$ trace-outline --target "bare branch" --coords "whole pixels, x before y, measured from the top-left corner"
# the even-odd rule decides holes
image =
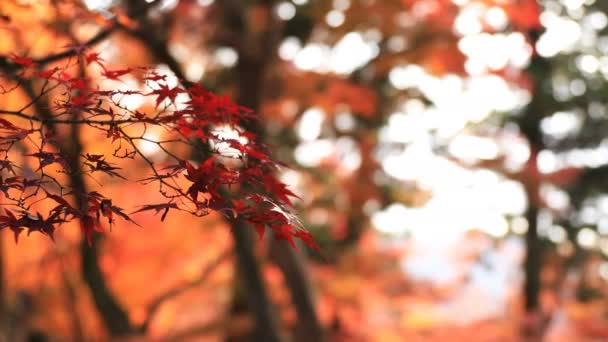
[[[175,287],[162,294],[152,301],[148,307],[148,315],[145,321],[140,326],[139,330],[143,332],[147,331],[149,325],[162,305],[163,303],[180,295],[183,293],[200,285],[207,279],[214,270],[233,255],[233,250],[226,250],[210,262],[196,279],[177,287]]]

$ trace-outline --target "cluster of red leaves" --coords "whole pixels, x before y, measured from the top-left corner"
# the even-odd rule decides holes
[[[20,214],[7,209],[0,216],[0,229],[8,228],[14,231],[16,238],[22,230],[42,232],[52,237],[56,226],[74,220],[79,220],[84,235],[90,242],[93,231],[102,231],[100,217],[106,217],[111,227],[115,216],[133,222],[129,215],[98,192],[79,193],[68,181],[57,179],[45,171],[49,165],[58,164],[61,172],[68,174],[78,171],[91,176],[102,174],[126,181],[112,159],[133,159],[132,163],[144,161],[151,175],[139,181],[143,184],[158,184],[160,193],[167,199],[164,203],[142,203],[135,212],[162,212],[162,221],[170,210],[185,211],[197,216],[203,216],[212,211],[223,213],[229,220],[242,220],[253,224],[261,237],[268,228],[276,238],[286,240],[295,247],[294,239],[299,239],[313,249],[318,249],[310,233],[303,228],[291,211],[293,205],[289,197],[296,197],[275,175],[281,166],[270,157],[269,148],[258,141],[255,133],[242,129],[257,118],[250,110],[203,89],[199,84],[169,86],[166,77],[149,68],[140,67],[109,71],[99,53],[82,53],[78,57],[87,65],[95,64],[102,69],[96,79],[70,74],[70,67],[41,70],[30,58],[11,56],[12,62],[23,70],[23,76],[44,83],[41,97],[51,90],[62,89],[60,98],[55,97],[51,118],[30,117],[27,130],[10,121],[10,110],[6,119],[0,119],[0,130],[7,132],[0,141],[0,151],[6,155],[0,169],[17,174],[12,178],[0,181],[0,189]],[[83,153],[77,168],[71,166],[68,151],[43,147],[53,138],[48,125],[52,124],[85,125],[100,131],[100,137],[117,147],[112,155]],[[34,134],[41,143],[36,151],[23,156],[38,159],[36,190],[31,195],[32,201],[50,200],[57,204],[44,219],[42,214],[31,215],[31,204],[24,200],[24,178],[20,177],[21,168],[15,169],[8,152],[16,145],[32,139]],[[101,88],[100,80],[120,81],[126,75],[141,81],[143,90],[110,90]],[[171,152],[169,145],[177,143],[201,150],[206,157],[199,163],[183,159]],[[120,100],[130,96],[149,98],[155,105],[154,113],[145,113],[123,106]],[[155,126],[169,136],[166,140],[150,141],[141,133],[133,135],[131,127],[141,127],[144,133]],[[163,162],[152,162],[137,143],[145,140],[158,146]],[[229,138],[218,133],[218,129],[228,129],[232,133]],[[26,109],[12,114],[27,119]]]

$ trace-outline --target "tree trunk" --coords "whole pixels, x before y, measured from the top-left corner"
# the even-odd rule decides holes
[[[233,222],[232,231],[235,243],[235,250],[239,266],[243,281],[246,286],[247,300],[249,309],[254,315],[256,320],[255,337],[256,341],[278,342],[282,340],[273,310],[272,304],[266,290],[259,266],[253,250],[253,244],[250,237],[250,227],[238,219]]]
[[[325,340],[323,329],[317,317],[313,296],[311,292],[310,280],[307,276],[304,257],[282,241],[271,242],[270,253],[271,259],[281,270],[284,276],[291,295],[291,299],[296,311],[298,319],[295,331],[295,340],[298,342],[306,342],[311,341],[320,342]]]
[[[247,32],[244,24],[238,20],[232,19],[236,27],[241,30],[240,35],[242,39],[238,53],[239,59],[236,66],[236,71],[238,82],[238,94],[237,103],[250,108],[255,112],[259,113],[264,95],[266,70],[274,60],[281,34],[281,27],[276,20],[269,19],[263,32],[258,34]],[[271,243],[270,258],[279,267],[285,278],[298,318],[295,334],[296,341],[324,341],[322,326],[317,317],[309,281],[302,255],[295,251],[289,246],[282,242]],[[254,123],[247,127],[248,131],[255,132],[260,141],[265,141],[265,130],[259,123]],[[257,6],[265,6],[267,11],[271,11],[272,1],[263,1]]]
[[[531,204],[526,214],[526,216],[528,223],[528,230],[526,234],[526,256],[524,265],[525,275],[524,289],[525,301],[525,308],[526,312],[532,314],[537,313],[539,306],[540,279],[541,263],[541,245],[538,237],[537,222],[538,210],[534,204]]]
[[[112,295],[106,285],[99,263],[99,243],[100,237],[94,234],[91,247],[83,237],[80,248],[82,274],[85,282],[89,288],[96,308],[106,328],[111,336],[117,337],[131,334],[133,330],[128,319],[128,315]],[[65,152],[69,157],[68,163],[71,169],[69,175],[70,185],[73,191],[76,206],[81,211],[86,211],[87,199],[85,195],[87,191],[81,168],[80,159],[82,148],[78,126],[73,126],[71,130],[69,140],[60,140],[61,136],[56,127],[47,121],[45,128],[57,137],[53,142],[55,148]],[[36,111],[43,119],[49,120],[54,116],[43,97],[34,103]],[[35,91],[31,84],[26,87],[28,94],[33,100],[37,97]]]

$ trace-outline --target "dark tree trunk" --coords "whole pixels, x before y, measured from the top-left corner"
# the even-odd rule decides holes
[[[102,320],[110,335],[115,337],[128,335],[133,332],[127,314],[110,292],[106,284],[99,262],[99,236],[94,234],[91,247],[84,238],[81,243],[80,250],[82,275],[86,284],[90,290],[96,308]],[[56,139],[52,140],[54,145],[57,149],[65,152],[69,159],[68,163],[71,169],[69,175],[70,185],[73,191],[76,205],[81,211],[85,212],[87,207],[86,188],[80,162],[80,156],[82,152],[82,146],[78,126],[72,126],[70,133],[69,140],[63,140],[56,127],[47,121],[46,129],[55,135]],[[39,99],[35,104],[36,112],[44,119],[50,120],[54,115],[44,99]],[[36,94],[34,89],[30,84],[27,88],[29,97],[36,98]]]
[[[240,35],[242,39],[238,53],[239,59],[236,68],[238,84],[238,95],[237,102],[241,105],[248,107],[259,113],[264,96],[265,84],[265,77],[267,69],[276,58],[275,54],[281,34],[280,24],[274,20],[269,19],[265,31],[252,37],[246,30],[242,22],[239,26],[239,20],[231,20],[241,31]],[[317,317],[306,269],[301,256],[285,243],[276,242],[271,244],[271,259],[281,270],[285,278],[298,318],[295,334],[296,341],[324,341],[322,326]],[[258,124],[252,124],[248,129],[257,134],[260,141],[265,141],[265,133],[263,127]],[[272,1],[261,1],[259,6],[266,6],[270,12]]]
[[[305,342],[312,341],[319,342],[324,341],[324,333],[321,325],[317,317],[313,296],[311,292],[310,280],[307,276],[307,272],[304,261],[304,257],[296,252],[287,244],[282,241],[276,241],[271,243],[271,259],[282,271],[291,294],[291,299],[296,311],[298,319],[295,331],[295,340],[298,342]]]
[[[253,35],[247,29],[246,12],[249,5],[265,6],[270,13],[273,1],[256,1],[249,4],[243,4],[238,1],[226,0],[220,4],[226,25],[235,31],[240,39],[237,48],[239,59],[236,68],[238,86],[237,90],[238,94],[237,102],[258,112],[263,96],[264,74],[268,65],[274,58],[273,53],[276,49],[280,36],[280,26],[269,17],[270,21],[264,32]],[[280,335],[271,303],[267,295],[258,265],[248,236],[251,228],[242,222],[236,221],[231,223],[236,246],[236,250],[239,269],[235,283],[235,287],[232,311],[237,312],[248,311],[254,313],[257,323],[257,338],[264,337],[270,340],[279,339]],[[323,333],[314,308],[309,284],[303,263],[291,249],[284,246],[274,252],[272,256],[286,278],[298,316],[297,336],[299,341],[323,341]],[[139,5],[131,1],[129,5],[132,17],[136,17],[147,24],[143,30],[130,33],[145,43],[156,58],[168,65],[177,76],[183,79],[184,75],[179,64],[167,51],[166,42],[150,24],[141,10],[137,10]],[[262,141],[264,135],[262,127],[246,127],[257,133]]]
[[[524,288],[525,302],[525,310],[529,313],[537,313],[539,306],[540,279],[541,263],[541,245],[538,236],[537,222],[538,210],[534,204],[531,204],[526,214],[526,216],[528,223],[528,230],[526,234],[526,256],[524,264],[525,276]]]
[[[537,323],[530,329],[524,329],[525,332],[534,338],[541,336],[544,325],[544,318],[539,316],[540,312],[540,304],[539,297],[542,285],[540,277],[543,256],[542,245],[538,235],[539,188],[541,181],[540,175],[533,172],[530,179],[524,179],[529,205],[526,215],[528,223],[528,230],[526,234],[526,256],[524,264],[525,281],[524,279],[525,312]],[[534,83],[531,101],[518,122],[521,131],[528,141],[531,152],[531,158],[536,158],[539,151],[545,149],[545,145],[540,127],[540,123],[543,117],[548,114],[544,103],[546,99],[543,92],[545,86],[542,82],[550,79],[551,67],[547,60],[535,53],[532,58],[527,71]],[[532,30],[529,34],[531,46],[535,45],[542,32]],[[536,160],[531,164],[536,166]]]
[[[255,340],[260,341],[277,342],[282,341],[278,326],[271,302],[266,290],[259,266],[253,250],[253,244],[250,237],[250,227],[239,220],[233,221],[232,232],[235,243],[235,250],[243,282],[246,286],[246,297],[249,309],[254,315],[256,320],[255,335]]]

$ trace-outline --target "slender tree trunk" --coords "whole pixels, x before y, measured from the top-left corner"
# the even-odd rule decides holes
[[[239,34],[241,39],[238,49],[239,60],[236,69],[238,81],[238,103],[258,112],[263,95],[264,74],[268,65],[272,60],[277,47],[280,27],[270,20],[269,25],[263,33],[254,37],[248,32],[245,13],[247,6],[237,1],[227,0],[221,4],[224,10],[226,23]],[[280,334],[272,308],[264,286],[259,267],[256,262],[252,247],[242,245],[247,241],[250,228],[241,221],[231,222],[235,241],[239,272],[235,288],[235,300],[233,310],[242,310],[244,306],[251,306],[247,309],[254,313],[258,328],[257,336],[266,336],[271,339],[280,338]],[[296,255],[294,251],[284,246],[275,250],[271,257],[280,268],[287,281],[298,316],[297,336],[299,341],[323,341],[322,328],[317,318],[303,261],[301,256]],[[184,79],[184,75],[179,64],[167,51],[166,40],[157,36],[158,31],[150,28],[150,24],[141,13],[137,4],[130,1],[131,17],[138,16],[147,27],[130,33],[145,43],[158,60],[166,64],[179,78]],[[257,1],[258,6],[266,6],[269,14],[273,1]],[[263,130],[259,126],[247,128],[258,133],[260,139],[263,139]],[[256,303],[253,302],[252,297],[256,299]]]
[[[263,32],[256,35],[246,31],[246,25],[238,20],[234,19],[229,21],[235,23],[242,39],[238,53],[239,58],[236,68],[238,84],[238,96],[237,103],[246,106],[259,113],[264,95],[266,72],[274,60],[281,34],[281,27],[276,20],[269,19]],[[274,242],[271,246],[270,258],[281,270],[285,278],[298,318],[295,335],[297,341],[324,341],[322,326],[317,317],[309,281],[306,272],[303,256],[298,254],[287,244]],[[262,126],[254,123],[247,129],[256,133],[260,141],[265,141],[265,133]],[[271,11],[272,1],[262,1],[257,6],[265,6],[267,11]],[[269,18],[273,17],[269,13]]]
[[[99,250],[101,238],[98,234],[93,234],[92,243],[89,247],[87,240],[83,238],[80,244],[81,266],[82,275],[85,282],[89,288],[96,307],[99,312],[104,323],[110,334],[115,337],[128,335],[133,333],[133,329],[129,321],[128,315],[111,293],[107,285],[100,266],[99,257]],[[69,152],[68,150],[70,170],[70,184],[74,192],[78,208],[82,212],[86,212],[88,205],[86,196],[87,190],[82,174],[81,164],[79,159],[82,152],[82,147],[79,132],[80,127],[73,125],[72,130],[71,144],[72,148]]]
[[[529,205],[526,215],[528,223],[528,230],[526,234],[526,257],[524,263],[525,278],[524,282],[525,310],[529,317],[538,320],[536,326],[529,332],[533,335],[541,335],[544,325],[540,316],[539,298],[541,287],[540,275],[542,267],[542,245],[538,235],[538,211],[540,179],[540,175],[532,174],[530,179],[525,179],[526,189]],[[532,153],[530,158],[536,158],[538,152],[546,148],[540,128],[540,122],[547,113],[544,105],[543,92],[543,81],[550,79],[551,69],[549,62],[535,52],[527,70],[534,84],[532,91],[532,98],[524,113],[519,120],[519,128],[528,141]],[[541,31],[530,31],[530,45],[535,46]],[[531,164],[536,166],[536,160]]]
[[[107,286],[100,267],[99,256],[99,243],[101,238],[94,234],[91,247],[83,237],[80,247],[81,267],[83,278],[91,293],[96,308],[102,320],[110,335],[115,337],[128,335],[133,332],[127,314],[111,293]],[[69,175],[70,184],[72,188],[77,208],[82,211],[87,211],[87,200],[86,196],[87,190],[80,163],[80,156],[82,152],[82,146],[79,131],[80,127],[76,126],[72,127],[68,141],[62,140],[57,129],[54,125],[47,123],[46,128],[55,135],[56,139],[52,140],[54,145],[57,149],[65,152],[68,157],[68,163],[71,169]],[[44,99],[40,99],[34,103],[36,111],[43,119],[50,119],[54,116]],[[25,88],[31,98],[37,98],[33,86],[29,85]]]
[[[541,285],[540,281],[541,261],[541,249],[542,247],[538,235],[537,223],[538,209],[534,204],[531,204],[526,214],[526,216],[528,223],[528,230],[526,234],[526,256],[524,265],[525,275],[524,289],[525,303],[525,309],[527,313],[537,313],[539,306],[539,294]]]
[[[242,278],[247,288],[247,301],[249,306],[249,310],[253,313],[256,319],[255,338],[256,341],[278,342],[282,340],[270,298],[268,297],[260,269],[253,250],[253,244],[250,237],[250,227],[238,219],[233,222],[232,232],[235,243],[235,250]]]
[[[298,319],[295,331],[295,340],[299,342],[318,341],[324,341],[324,335],[323,329],[317,317],[313,296],[311,292],[310,280],[307,276],[307,272],[304,257],[282,241],[273,241],[271,245],[270,255],[272,260],[281,270],[284,276],[291,295],[291,299],[296,311]]]

